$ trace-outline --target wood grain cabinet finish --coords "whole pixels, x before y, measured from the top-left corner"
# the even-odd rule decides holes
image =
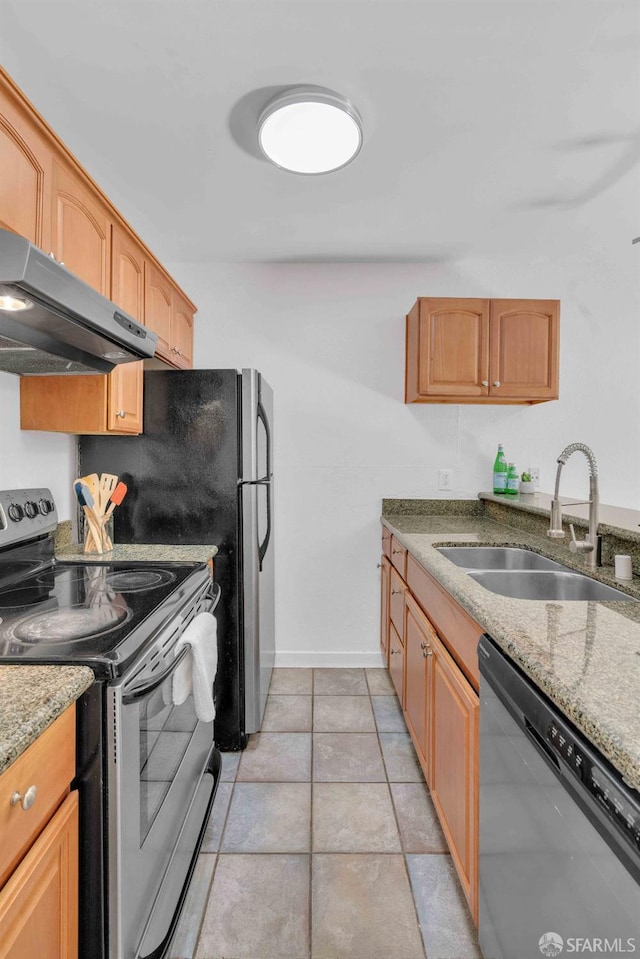
[[[404,612],[406,585],[404,581],[393,566],[390,571],[390,596],[389,603],[390,619],[395,628],[401,642],[404,642]]]
[[[19,233],[64,264],[73,273],[159,334],[159,363],[186,370],[193,367],[193,328],[195,307],[165,271],[2,68],[0,71],[0,227]],[[20,408],[28,413],[21,423],[22,428],[77,433],[139,433],[142,429],[142,403],[143,363],[119,366],[110,375],[90,374],[71,386],[72,376],[58,377],[60,384],[55,390],[51,384],[25,386],[22,379],[21,391],[26,393]],[[94,410],[79,409],[90,403],[100,405]],[[50,417],[45,403],[54,400]]]
[[[391,565],[387,557],[383,555],[381,558],[380,571],[381,569],[381,593],[380,616],[380,644],[383,660],[386,667],[389,667],[389,634],[390,612],[389,606],[390,594],[390,573]]]
[[[433,801],[437,812],[474,921],[478,923],[478,821],[479,787],[479,699],[435,633],[431,641],[432,651],[432,698],[430,710],[431,733],[430,746],[430,777],[429,784]]]
[[[404,705],[404,647],[392,622],[389,622],[389,672],[401,705]]]
[[[74,791],[66,799],[6,884],[0,891],[0,959],[77,959],[78,953],[78,794]]]
[[[70,791],[70,784],[75,774],[75,705],[70,705],[0,777],[0,959],[76,959],[78,935],[78,793]],[[33,802],[24,809],[21,801],[10,804],[15,793],[25,798],[33,790]]]
[[[53,152],[45,137],[35,116],[28,113],[24,108],[20,93],[10,79],[0,71],[0,227],[22,235],[42,249],[50,248],[51,202],[51,180]]]
[[[418,757],[428,785],[431,779],[430,761],[431,751],[429,746],[431,726],[433,641],[434,631],[429,621],[408,591],[405,598],[405,699],[404,710],[407,726],[412,736]]]
[[[463,298],[419,298],[407,316],[406,339],[405,402],[496,403],[532,404],[559,398],[559,300],[498,300]]]

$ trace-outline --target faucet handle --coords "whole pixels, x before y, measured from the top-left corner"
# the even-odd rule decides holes
[[[587,540],[577,541],[573,524],[570,524],[571,537],[571,541],[569,545],[569,548],[572,553],[591,553],[594,549],[594,544]]]

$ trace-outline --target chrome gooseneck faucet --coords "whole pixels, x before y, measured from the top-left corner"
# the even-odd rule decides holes
[[[574,527],[570,523],[571,537],[570,550],[574,553],[582,553],[585,557],[585,563],[588,568],[594,568],[602,565],[602,537],[598,535],[599,515],[599,498],[597,464],[592,450],[583,443],[572,443],[562,451],[557,460],[558,465],[554,495],[551,506],[550,527],[546,534],[552,538],[563,538],[565,534],[562,528],[562,506],[559,499],[560,480],[562,469],[568,459],[574,452],[579,451],[585,455],[589,463],[590,495],[589,500],[563,504],[567,506],[589,504],[589,530],[585,539],[580,541],[576,539]]]

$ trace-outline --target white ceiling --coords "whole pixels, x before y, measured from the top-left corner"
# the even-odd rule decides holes
[[[0,0],[0,57],[4,66],[127,218],[164,261],[448,260],[469,254],[500,256],[517,249],[532,253],[551,244],[569,249],[579,235],[597,229],[589,214],[604,200],[618,207],[624,228],[640,233],[640,6],[636,0],[451,0],[408,2],[401,0],[202,0],[77,0],[73,2]],[[355,163],[341,171],[322,177],[297,177],[274,168],[255,154],[254,127],[259,110],[277,89],[306,82],[335,89],[352,100],[364,117],[365,143]]]

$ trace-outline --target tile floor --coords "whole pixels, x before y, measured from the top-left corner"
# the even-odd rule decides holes
[[[170,959],[426,959],[477,959],[481,956],[472,923],[390,680],[384,669],[299,669],[274,669],[262,732],[252,738],[244,754],[223,754],[222,777],[185,908],[170,951]]]

